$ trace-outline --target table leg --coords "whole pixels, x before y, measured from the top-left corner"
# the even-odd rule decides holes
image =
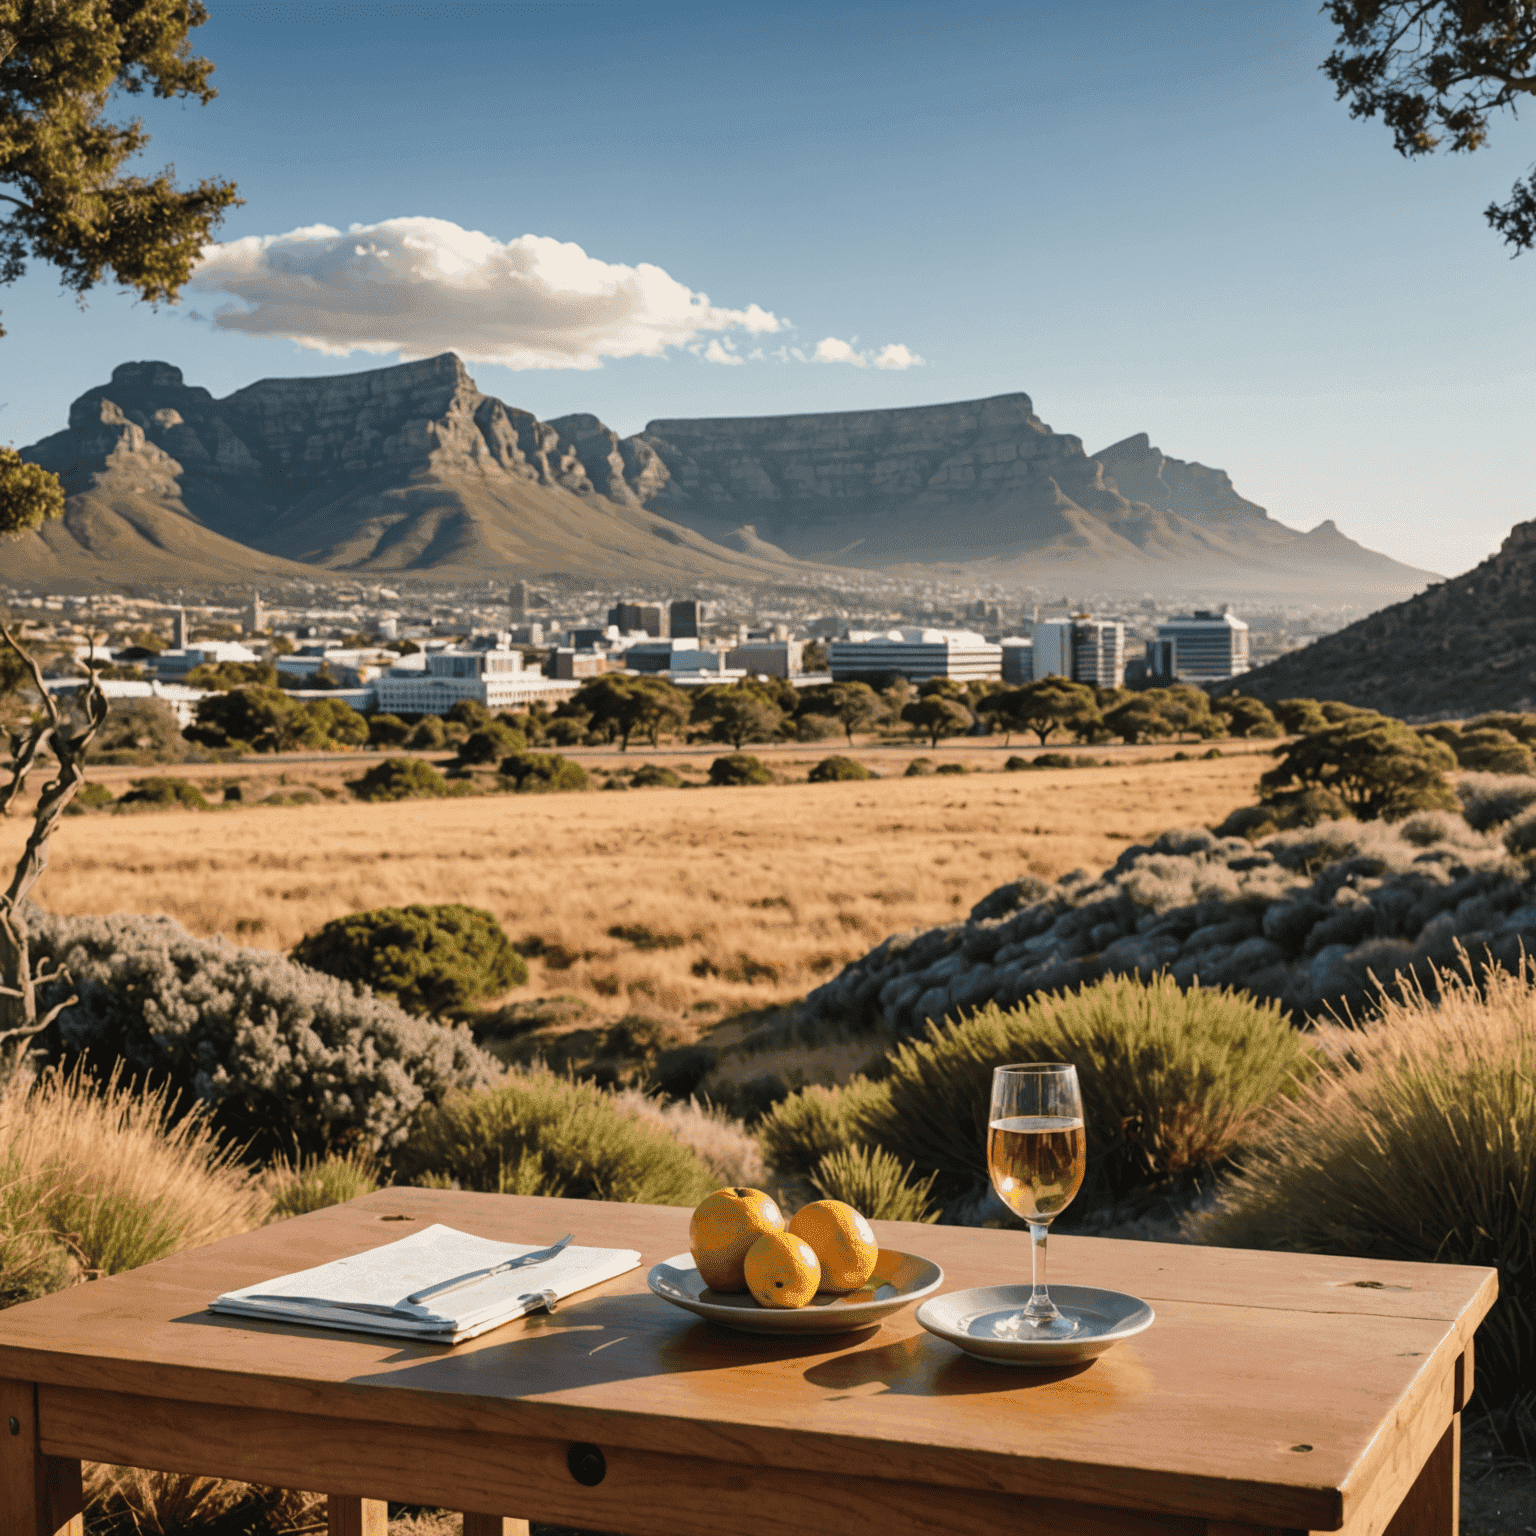
[[[83,1502],[80,1461],[44,1456],[39,1449],[35,1386],[31,1383],[0,1379],[0,1536],[83,1536]]]
[[[389,1522],[387,1501],[332,1494],[327,1496],[327,1518],[328,1536],[387,1536]]]
[[[463,1515],[463,1536],[529,1536],[530,1530],[529,1521],[467,1512]]]
[[[1456,1413],[1387,1527],[1384,1536],[1459,1536],[1460,1473],[1461,1469],[1461,1421]]]

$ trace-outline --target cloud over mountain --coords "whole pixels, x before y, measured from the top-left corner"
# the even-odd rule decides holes
[[[213,314],[214,325],[256,336],[283,337],[328,354],[397,352],[410,359],[452,350],[467,358],[519,369],[597,369],[607,357],[660,356],[707,333],[775,333],[786,323],[754,303],[743,309],[722,308],[653,264],[626,265],[601,261],[573,243],[527,234],[505,243],[439,218],[405,217],[341,231],[321,224],[274,236],[250,237],[207,247],[190,285],[203,292],[227,294],[246,305],[225,304]]]

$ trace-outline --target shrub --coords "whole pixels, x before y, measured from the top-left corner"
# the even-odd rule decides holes
[[[865,766],[846,756],[834,755],[822,760],[813,767],[808,776],[808,782],[815,783],[871,779],[872,775]]]
[[[841,1200],[870,1219],[927,1222],[936,1222],[938,1213],[932,1209],[929,1197],[937,1175],[916,1179],[910,1165],[904,1167],[898,1158],[885,1150],[860,1145],[828,1153],[819,1161],[809,1180],[822,1198]]]
[[[447,712],[445,722],[463,726],[470,732],[483,728],[494,719],[486,705],[478,700],[465,698],[456,701]]]
[[[539,793],[589,790],[591,786],[590,776],[582,766],[557,754],[518,752],[510,755],[501,762],[500,774],[513,781],[517,793]]]
[[[379,1169],[370,1157],[355,1150],[347,1153],[297,1159],[278,1157],[265,1173],[261,1181],[271,1202],[270,1220],[287,1219],[371,1193],[379,1187]]]
[[[1287,734],[1302,734],[1315,730],[1323,729],[1329,722],[1321,707],[1315,699],[1299,698],[1278,701],[1270,708]]]
[[[1280,792],[1320,787],[1338,795],[1355,818],[1397,820],[1417,810],[1456,809],[1458,802],[1445,777],[1457,762],[1445,744],[1420,735],[1402,722],[1369,712],[1351,711],[1325,729],[1310,731],[1291,744],[1277,765],[1260,778],[1261,795],[1268,797]],[[1334,706],[1324,705],[1325,716]]]
[[[1438,1004],[1418,992],[1383,1005],[1378,1016],[1356,1030],[1329,1024],[1319,1029],[1323,1070],[1293,1097],[1276,1102],[1257,1150],[1224,1185],[1217,1209],[1198,1223],[1201,1239],[1223,1245],[1499,1267],[1500,1296],[1478,1336],[1478,1390],[1500,1402],[1536,1380],[1536,1043],[1536,969],[1527,962],[1520,975],[1493,972],[1478,987],[1460,975],[1440,974]]]
[[[269,1199],[220,1142],[206,1116],[194,1112],[173,1122],[171,1095],[166,1087],[142,1094],[122,1084],[115,1069],[101,1086],[78,1072],[45,1071],[34,1083],[15,1077],[0,1096],[0,1301],[13,1302],[54,1289],[74,1277],[89,1278],[138,1267],[177,1251],[261,1224]]]
[[[106,786],[98,783],[86,783],[78,791],[66,809],[66,814],[82,814],[88,811],[98,811],[114,803],[114,796]]]
[[[1457,788],[1465,820],[1476,830],[1485,832],[1504,822],[1510,821],[1536,802],[1536,779],[1522,775],[1514,776],[1470,773],[1463,776]]]
[[[883,1084],[857,1076],[841,1087],[808,1086],[772,1105],[757,1126],[757,1137],[768,1165],[781,1175],[808,1179],[825,1156],[865,1140],[865,1119],[872,1110],[883,1107],[889,1095]]]
[[[945,763],[937,766],[934,772],[939,775],[965,775],[968,771],[964,764],[956,763]]]
[[[676,788],[681,786],[682,780],[676,772],[659,764],[646,764],[634,770],[630,777],[630,785],[635,788],[654,787]]]
[[[381,908],[335,919],[300,941],[291,954],[297,963],[346,981],[367,985],[380,995],[392,997],[411,1014],[443,1016],[527,983],[527,966],[491,912],[458,904],[429,905],[415,904],[405,908]]]
[[[1064,753],[1047,752],[1036,755],[1032,760],[1032,766],[1038,768],[1066,769],[1074,766],[1072,757]]]
[[[496,762],[507,755],[526,751],[527,741],[523,734],[498,720],[493,720],[473,730],[458,748],[459,761],[466,764],[486,764]]]
[[[765,1177],[763,1158],[756,1138],[724,1109],[694,1100],[664,1102],[634,1089],[626,1089],[615,1096],[616,1105],[640,1120],[657,1125],[706,1164],[715,1186],[761,1186]]]
[[[1068,992],[1039,995],[1013,1010],[985,1007],[964,1022],[930,1026],[925,1039],[901,1045],[889,1058],[885,1103],[868,1105],[861,1116],[868,1140],[936,1172],[945,1195],[963,1195],[986,1181],[985,1142],[992,1070],[1011,1061],[1065,1061],[1077,1065],[1083,1098],[1092,1196],[1116,1200],[1222,1165],[1250,1134],[1260,1113],[1308,1063],[1308,1049],[1278,1007],[1235,992],[1194,987],[1185,992],[1167,976],[1147,982],[1121,976]]]
[[[405,745],[411,734],[411,728],[398,716],[385,713],[376,713],[368,718],[369,745],[376,747],[399,747]]]
[[[933,773],[933,766],[931,760],[925,757],[918,757],[910,760],[903,777],[912,777],[928,775]]]
[[[128,916],[65,918],[28,906],[26,918],[38,956],[67,964],[80,1001],[63,1013],[43,1041],[53,1060],[84,1063],[105,1074],[120,1060],[127,1074],[169,1084],[181,1110],[202,1103],[216,1126],[263,1157],[285,1152],[307,1155],[354,1148],[382,1155],[405,1139],[416,1111],[452,1090],[479,1086],[495,1068],[462,1027],[451,1029],[411,1016],[393,1002],[275,954],[193,937],[169,918]],[[45,1007],[67,995],[56,982],[43,992]]]
[[[708,1164],[649,1119],[627,1112],[614,1095],[591,1084],[562,1078],[543,1068],[510,1071],[504,1081],[487,1091],[455,1095],[423,1117],[421,1128],[401,1154],[401,1167],[414,1176],[478,1191],[693,1206],[718,1185]]]
[[[444,797],[448,792],[448,785],[442,775],[428,763],[413,758],[391,758],[370,768],[357,780],[348,785],[361,800],[376,802],[389,802],[417,798]]]
[[[1536,810],[1527,810],[1505,825],[1501,834],[1504,845],[1513,856],[1529,862],[1536,853]]]
[[[1030,766],[1029,761],[1018,755],[1008,757],[1004,765],[1004,770],[1010,772],[1027,770]]]
[[[738,752],[714,759],[708,771],[711,784],[729,786],[770,784],[774,782],[773,774],[755,755]]]
[[[1477,731],[1487,729],[1502,730],[1528,746],[1536,748],[1536,713],[1491,712],[1467,722],[1467,731]]]
[[[406,744],[414,750],[421,751],[441,750],[447,744],[447,729],[442,719],[434,715],[426,715],[421,718],[411,731]]]
[[[1460,766],[1466,770],[1509,775],[1528,775],[1536,773],[1536,760],[1529,746],[1505,730],[1485,728],[1462,731],[1450,745]]]
[[[189,809],[200,810],[210,809],[210,803],[195,785],[185,779],[161,776],[134,780],[129,791],[121,797],[119,804],[140,804],[159,807],[181,806]]]

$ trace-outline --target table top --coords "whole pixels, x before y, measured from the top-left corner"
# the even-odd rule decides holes
[[[383,1191],[0,1312],[0,1375],[68,1387],[443,1428],[596,1442],[795,1468],[1050,1495],[1090,1503],[1315,1530],[1340,1528],[1395,1454],[1386,1426],[1405,1423],[1443,1389],[1497,1291],[1494,1270],[1056,1236],[1050,1242],[1051,1280],[1123,1290],[1153,1303],[1154,1327],[1085,1366],[1049,1371],[1012,1370],[973,1360],[919,1328],[909,1306],[877,1328],[850,1335],[778,1339],[724,1331],[650,1295],[648,1266],[687,1248],[686,1209],[405,1188]],[[543,1243],[570,1229],[581,1244],[639,1249],[641,1269],[569,1299],[555,1316],[534,1315],[452,1348],[208,1313],[214,1295],[392,1241],[435,1220],[497,1240]],[[944,1266],[944,1291],[1028,1279],[1028,1236],[1017,1232],[875,1222],[881,1246],[922,1254]]]

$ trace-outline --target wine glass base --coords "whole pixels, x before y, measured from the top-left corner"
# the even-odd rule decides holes
[[[1049,1315],[1031,1316],[1026,1310],[995,1322],[991,1331],[996,1337],[1008,1339],[1067,1339],[1079,1332],[1080,1324],[1076,1319],[1056,1311]]]

